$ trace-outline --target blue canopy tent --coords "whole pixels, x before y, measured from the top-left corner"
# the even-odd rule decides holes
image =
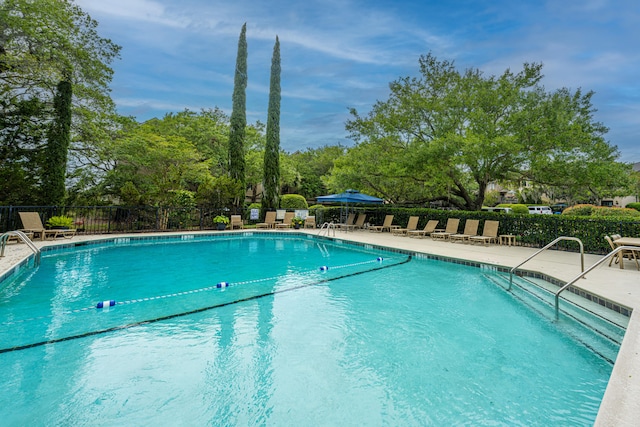
[[[344,203],[348,204],[352,203],[383,204],[383,200],[379,198],[365,194],[353,189],[349,189],[342,193],[324,196],[317,197],[317,201],[320,203]]]
[[[379,198],[365,194],[353,189],[349,189],[342,193],[316,197],[318,203],[341,203],[341,220],[343,223],[348,215],[349,204],[361,203],[362,204],[382,204],[383,200]]]

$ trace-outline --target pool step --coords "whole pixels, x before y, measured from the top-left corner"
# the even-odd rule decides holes
[[[543,284],[540,280],[518,277],[514,277],[510,294],[532,310],[556,324],[575,340],[588,347],[612,364],[615,359],[624,335],[628,318],[610,310],[606,313],[599,313],[603,310],[594,310],[599,305],[572,293],[571,298],[560,300],[560,317],[556,321],[555,312],[555,291],[559,288],[547,282]],[[484,275],[507,292],[509,285],[509,275],[502,273],[494,273]]]

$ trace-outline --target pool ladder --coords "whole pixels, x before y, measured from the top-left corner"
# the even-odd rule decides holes
[[[332,222],[324,222],[321,227],[318,233],[318,235],[323,235],[324,233],[328,238],[331,231],[333,233],[333,237],[335,237],[335,233],[336,227],[334,223]]]
[[[558,318],[559,308],[559,296],[562,292],[568,288],[580,279],[585,277],[585,275],[597,267],[611,257],[614,256],[620,252],[625,250],[638,251],[638,246],[621,246],[616,248],[596,262],[585,271],[584,267],[582,272],[577,276],[568,282],[558,290],[555,294],[555,308],[556,318]]]
[[[581,263],[581,271],[584,272],[584,248],[583,244],[579,238],[573,237],[564,236],[560,236],[547,245],[530,256],[522,262],[510,270],[510,275],[509,286],[507,290],[511,290],[513,281],[513,274],[517,269],[530,260],[535,257],[542,252],[549,248],[553,246],[557,243],[563,240],[577,241],[580,247]]]
[[[26,234],[21,231],[15,230],[17,231],[9,231],[5,233],[0,236],[0,257],[4,256],[5,249],[8,239],[12,236],[16,236],[26,244],[34,253],[34,267],[40,266],[41,251],[33,243]]]

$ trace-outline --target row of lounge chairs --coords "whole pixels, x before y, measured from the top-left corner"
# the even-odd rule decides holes
[[[422,230],[416,229],[420,218],[417,216],[410,216],[406,229],[392,224],[393,219],[393,215],[386,215],[383,225],[369,227],[369,231],[381,232],[387,230],[396,235],[422,238],[420,237],[430,236],[434,239],[448,240],[454,242],[458,241],[467,242],[479,242],[487,244],[493,242],[497,242],[498,236],[499,221],[486,220],[482,234],[478,234],[480,220],[476,219],[468,219],[465,223],[465,227],[462,233],[458,232],[460,223],[460,219],[456,218],[448,218],[445,229],[437,229],[439,220],[429,220]]]
[[[286,212],[282,221],[280,223],[277,219],[277,211],[266,211],[265,218],[264,222],[256,224],[256,228],[274,228],[279,229],[292,227],[292,221],[295,216],[295,212]],[[307,228],[316,228],[315,216],[308,216],[305,218],[304,227]],[[233,218],[232,221],[233,224]]]

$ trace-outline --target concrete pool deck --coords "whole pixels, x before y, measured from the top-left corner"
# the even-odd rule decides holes
[[[585,278],[578,281],[575,286],[589,293],[633,310],[621,348],[616,360],[595,424],[597,426],[635,426],[640,418],[640,309],[640,277],[640,273],[633,262],[625,262],[625,270],[614,264],[610,268],[607,261],[589,273]],[[452,258],[508,267],[514,267],[539,250],[529,247],[454,243],[428,238],[421,239],[395,236],[390,233],[377,233],[365,231],[345,232],[336,230],[335,239],[350,241]],[[536,271],[564,282],[574,279],[580,272],[580,254],[573,252],[547,250],[520,267],[530,271]],[[25,244],[7,244],[4,258],[0,258],[0,276],[13,268],[33,253]],[[54,241],[34,241],[37,247],[130,236],[143,236],[139,233],[123,235],[78,235],[70,239]],[[601,256],[585,254],[585,269],[589,267],[602,258]],[[179,234],[186,233],[145,233],[144,236]],[[304,233],[318,235],[318,230],[297,230]],[[258,232],[269,232],[266,230],[243,230]],[[216,231],[201,232],[210,235]]]

